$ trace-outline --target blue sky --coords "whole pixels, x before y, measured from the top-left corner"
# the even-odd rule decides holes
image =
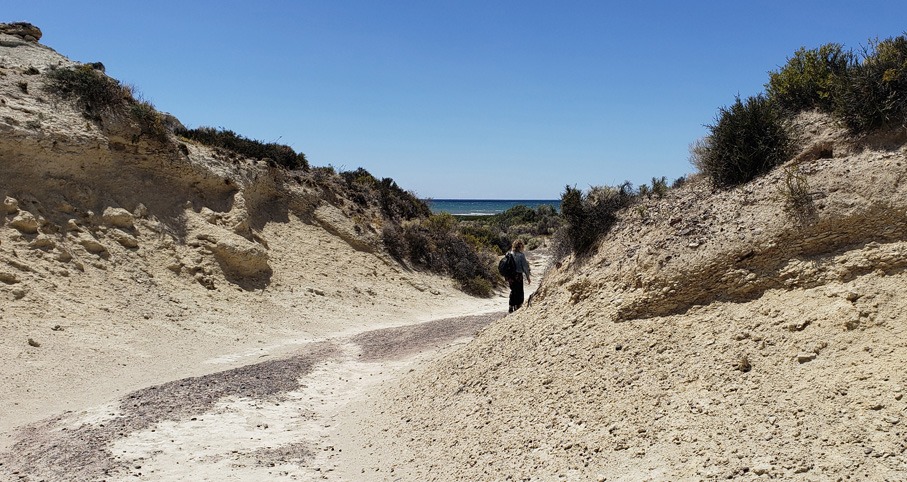
[[[822,0],[678,1],[356,1],[334,0],[312,1],[55,1],[6,2],[0,21],[28,21],[43,29],[42,42],[75,61],[105,63],[109,75],[134,86],[160,110],[170,112],[188,126],[224,127],[254,139],[284,143],[306,154],[312,165],[330,165],[345,169],[366,168],[378,177],[392,177],[403,187],[430,198],[557,199],[566,185],[584,188],[628,180],[637,185],[659,175],[672,180],[693,170],[688,161],[688,145],[704,135],[720,106],[763,91],[768,72],[782,65],[798,49],[835,41],[855,50],[872,38],[900,35],[907,29],[907,2]]]

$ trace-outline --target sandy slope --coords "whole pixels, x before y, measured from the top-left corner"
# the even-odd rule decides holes
[[[726,192],[712,190],[702,180],[631,210],[590,259],[570,259],[544,279],[536,305],[492,325],[464,349],[411,374],[376,397],[367,410],[381,417],[358,442],[377,455],[365,464],[371,480],[798,480],[904,480],[907,469],[907,394],[907,302],[902,294],[907,292],[907,152],[902,131],[854,144],[824,116],[807,115],[798,120],[805,142],[797,169],[807,177],[813,199],[812,210],[796,216],[785,209],[782,169],[746,186]]]

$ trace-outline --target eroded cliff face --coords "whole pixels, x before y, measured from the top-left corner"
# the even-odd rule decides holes
[[[47,93],[43,74],[52,68],[64,68],[74,64],[46,47],[14,36],[3,35],[0,93],[0,158],[3,170],[0,185],[3,202],[2,274],[6,295],[21,300],[31,288],[59,277],[78,277],[90,270],[104,270],[123,264],[149,265],[138,270],[153,270],[152,266],[166,266],[182,289],[235,287],[247,292],[269,286],[274,271],[264,230],[267,223],[293,220],[327,229],[365,251],[379,251],[375,227],[381,223],[379,213],[368,212],[355,223],[342,212],[346,201],[335,193],[330,204],[310,174],[269,167],[265,160],[247,159],[169,136],[164,140],[147,138],[130,118],[112,113],[100,119],[89,119],[73,104]]]
[[[17,394],[0,400],[4,429],[31,421],[82,400],[108,371],[110,389],[135,388],[179,374],[202,372],[201,359],[237,351],[284,336],[322,336],[326,332],[392,324],[404,314],[420,313],[427,317],[464,298],[449,279],[407,270],[385,254],[379,234],[386,220],[378,207],[348,200],[339,176],[326,170],[291,171],[271,166],[266,159],[248,159],[231,152],[190,142],[167,131],[164,138],[147,135],[132,117],[113,111],[87,117],[80,106],[46,91],[47,71],[77,65],[25,34],[10,34],[0,31],[0,351],[6,359],[21,361],[5,370],[0,391]]]
[[[762,476],[788,480],[856,478],[879,480],[900,478],[907,468],[903,419],[907,406],[907,377],[901,369],[907,360],[907,195],[907,149],[903,130],[855,141],[825,116],[809,114],[796,119],[803,150],[793,162],[745,186],[727,191],[717,191],[697,178],[666,196],[628,209],[594,255],[580,260],[569,258],[546,274],[531,306],[491,326],[466,348],[386,393],[390,402],[377,404],[392,425],[390,443],[404,447],[396,471],[441,479],[622,480],[750,479]],[[809,201],[795,206],[789,203],[791,177],[806,180]]]

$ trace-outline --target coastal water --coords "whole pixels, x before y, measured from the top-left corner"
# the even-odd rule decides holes
[[[542,205],[549,205],[558,210],[560,209],[560,200],[479,200],[457,199],[431,199],[426,201],[433,213],[439,213],[444,212],[456,215],[492,215],[501,213],[517,205],[522,205],[534,209]]]

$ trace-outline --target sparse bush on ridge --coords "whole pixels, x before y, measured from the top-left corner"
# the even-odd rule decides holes
[[[361,209],[369,207],[377,209],[383,218],[381,236],[385,248],[390,256],[413,267],[452,277],[463,291],[478,296],[490,296],[497,281],[497,274],[492,271],[493,259],[460,233],[458,221],[451,214],[432,214],[426,203],[411,192],[403,190],[390,178],[378,179],[362,167],[354,170],[336,173],[333,168],[314,168],[312,173],[317,175],[322,185],[341,193]]]
[[[800,48],[779,70],[770,72],[765,95],[758,95],[743,102],[738,97],[732,106],[720,109],[715,124],[709,126],[710,135],[690,146],[690,162],[720,187],[731,187],[747,182],[789,159],[793,144],[784,127],[784,114],[792,115],[805,110],[816,109],[835,114],[854,134],[863,134],[882,128],[907,125],[907,35],[872,41],[859,56],[847,51],[840,44],[828,43],[816,49]]]
[[[563,225],[563,219],[551,205],[540,205],[535,210],[520,204],[501,213],[490,216],[482,216],[468,217],[460,221],[460,232],[474,244],[490,249],[497,254],[501,254],[509,250],[513,241],[518,238],[523,238],[528,249],[532,250],[542,244],[542,238],[553,234]]]
[[[763,95],[748,98],[744,103],[738,96],[731,106],[721,108],[715,124],[709,125],[710,134],[706,140],[694,146],[694,157],[690,160],[719,187],[731,187],[747,182],[789,159],[791,154],[792,142],[785,129],[783,117],[780,110],[770,99]]]
[[[415,266],[451,276],[464,292],[478,296],[491,296],[498,275],[492,270],[494,260],[490,253],[484,253],[478,250],[458,233],[456,219],[448,214],[436,214],[420,220],[405,221],[399,225],[387,224],[382,233],[387,252],[399,260],[408,262]]]
[[[572,251],[580,255],[586,254],[595,246],[599,239],[609,231],[617,219],[617,214],[619,210],[631,204],[635,197],[630,182],[625,183],[615,187],[606,186],[594,187],[584,194],[579,190],[570,186],[566,186],[561,198],[561,211],[567,224],[559,237],[560,243],[566,243],[571,248],[556,247],[557,252],[567,252]]]
[[[339,173],[330,167],[313,169],[312,180],[326,188],[325,193],[332,193],[335,188],[343,191],[344,195],[361,207],[374,206],[380,210],[385,220],[382,236],[389,254],[415,266],[451,276],[465,292],[480,296],[490,296],[500,279],[492,269],[494,256],[460,234],[457,220],[451,215],[432,215],[428,206],[413,193],[400,188],[394,180],[389,178],[377,179],[364,169]],[[87,118],[100,123],[112,116],[125,116],[139,124],[140,135],[167,141],[169,132],[163,117],[150,102],[135,98],[133,88],[107,76],[100,64],[51,69],[46,74],[46,90],[62,98],[74,100]],[[225,149],[253,159],[268,159],[285,168],[311,170],[304,153],[297,153],[289,146],[246,138],[230,130],[201,127],[196,129],[177,128],[175,134],[205,145]],[[19,89],[27,90],[27,84],[22,84]]]
[[[420,218],[425,218],[432,215],[428,205],[413,193],[400,188],[394,180],[390,178],[377,179],[365,169],[361,167],[353,171],[344,171],[339,174],[348,189],[354,202],[363,206],[373,202],[377,203],[385,217],[397,222]]]
[[[224,148],[246,157],[256,159],[270,159],[280,166],[290,169],[296,169],[309,170],[309,164],[304,154],[295,152],[290,146],[274,143],[267,143],[254,139],[250,139],[238,134],[231,130],[217,129],[210,127],[201,127],[193,129],[177,129],[176,134],[208,146]]]
[[[846,51],[841,44],[828,43],[816,49],[799,48],[783,68],[769,73],[769,82],[766,86],[767,95],[786,111],[795,112],[817,108],[830,113],[835,109],[835,98],[842,86],[848,70],[853,62],[853,53]]]
[[[130,88],[107,76],[89,65],[80,65],[76,67],[51,69],[45,74],[48,80],[47,89],[51,92],[65,98],[74,98],[80,106],[87,117],[99,121],[101,115],[121,108],[134,98]]]
[[[142,135],[165,143],[168,138],[168,132],[162,116],[149,101],[135,99],[135,89],[109,77],[97,68],[97,63],[64,68],[52,68],[46,72],[46,90],[63,98],[74,99],[82,109],[85,117],[100,123],[105,115],[122,115],[133,119],[138,125]]]
[[[876,129],[891,126],[903,126],[907,121],[907,37],[903,36],[873,41],[863,50],[861,62],[853,62],[847,72],[846,80],[836,100],[835,112],[853,133],[864,133]]]
[[[854,133],[859,134],[888,126],[903,125],[907,116],[907,37],[903,35],[883,40],[873,40],[857,55],[844,49],[840,44],[826,44],[817,49],[799,49],[786,65],[777,71],[770,72],[769,82],[766,86],[768,96],[788,112],[793,113],[815,108],[834,114]]]

